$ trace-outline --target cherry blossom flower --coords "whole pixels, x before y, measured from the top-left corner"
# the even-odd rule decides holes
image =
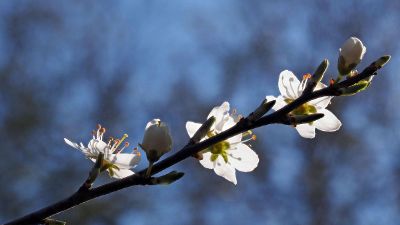
[[[324,117],[320,119],[310,123],[296,125],[295,127],[298,132],[302,137],[307,138],[315,138],[315,128],[325,132],[332,132],[336,131],[341,127],[341,123],[335,115],[330,111],[325,108],[329,105],[332,98],[331,96],[327,96],[316,99],[302,105],[289,113],[292,115],[307,115],[316,113],[320,113],[324,114]],[[267,101],[277,100],[273,108],[276,111],[298,98],[302,94],[305,87],[306,87],[308,77],[306,75],[301,82],[298,79],[291,71],[286,70],[281,72],[279,77],[278,86],[281,94],[277,97],[271,96],[266,96]],[[327,86],[319,82],[315,89],[318,90]]]
[[[65,142],[72,147],[79,150],[88,158],[92,161],[95,162],[99,154],[102,153],[104,154],[104,163],[105,169],[107,169],[111,177],[120,179],[135,174],[130,169],[135,167],[140,162],[141,156],[140,152],[135,147],[132,153],[122,153],[122,151],[128,147],[130,143],[126,142],[120,147],[122,142],[129,136],[125,133],[121,139],[117,139],[111,138],[107,143],[103,141],[103,137],[106,131],[107,130],[99,125],[96,131],[93,131],[93,138],[89,142],[87,147],[82,144],[83,143],[78,144],[71,141],[65,138],[64,139]]]
[[[243,143],[255,139],[255,135],[251,136],[251,132],[246,132],[232,137],[224,141],[222,141],[202,151],[201,150],[202,158],[199,162],[206,168],[213,169],[216,174],[223,177],[236,185],[237,183],[236,174],[236,170],[243,172],[251,172],[258,166],[259,160],[258,155],[247,145]],[[208,116],[209,119],[213,115],[215,118],[215,122],[204,139],[214,136],[232,127],[238,122],[239,118],[237,115],[229,113],[230,107],[228,102],[224,102],[221,106],[214,107]],[[186,124],[187,132],[191,138],[201,126],[201,124],[189,121]],[[244,140],[241,139],[250,135],[251,137]]]

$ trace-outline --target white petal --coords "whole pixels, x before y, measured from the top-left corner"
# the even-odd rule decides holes
[[[234,168],[242,172],[248,172],[252,171],[258,166],[259,160],[258,155],[248,146],[244,144],[240,143],[235,146],[236,149],[228,152],[229,156],[229,161]]]
[[[270,96],[266,96],[266,100],[269,102],[277,99],[276,98],[276,97],[269,95]]]
[[[324,109],[329,105],[331,100],[334,97],[330,96],[326,96],[324,97],[318,98],[310,101],[310,104],[314,105],[317,109]]]
[[[112,177],[114,178],[121,179],[134,174],[134,172],[130,170],[126,169],[122,169],[118,170],[117,169],[113,169],[114,174],[113,175]]]
[[[65,138],[64,139],[65,143],[70,146],[81,151],[86,155],[90,154],[89,149],[85,147],[82,145],[80,145],[69,140]]]
[[[154,125],[159,124],[161,120],[159,119],[154,119],[150,121],[146,124],[145,130],[146,128],[147,130],[150,126]]]
[[[230,116],[228,116],[226,121],[223,125],[221,129],[222,130],[217,130],[218,134],[219,133],[228,129],[232,127],[237,123],[235,121],[234,123],[234,118]],[[241,141],[242,139],[242,134],[239,134],[227,139],[228,142],[231,143],[237,143]]]
[[[118,168],[123,169],[129,169],[134,167],[139,163],[141,158],[139,155],[135,154],[124,153],[120,153],[118,154],[110,154],[106,156],[105,157],[106,160],[118,166]]]
[[[324,115],[325,116],[315,122],[314,120],[314,126],[315,124],[316,128],[322,131],[329,132],[333,132],[338,130],[341,126],[342,125],[339,119],[330,111],[326,109],[322,109],[324,110],[319,110],[318,113],[323,113]]]
[[[300,81],[298,79],[292,72],[288,70],[284,70],[284,71],[280,73],[279,78],[278,85],[281,95],[285,98],[291,99],[295,99],[299,97],[299,95],[298,91],[300,85]]]
[[[224,123],[226,119],[226,115],[227,117],[229,114],[230,106],[228,102],[225,102],[220,105],[222,106],[217,106],[213,108],[207,118],[207,119],[211,117],[212,116],[214,116],[216,120],[215,121],[214,125],[211,127],[219,130],[221,130]]]
[[[314,138],[315,136],[315,126],[308,124],[301,124],[296,126],[296,129],[300,135],[301,136],[305,138]]]
[[[96,154],[100,153],[100,152],[105,154],[109,154],[110,152],[110,147],[103,141],[97,139],[93,139],[89,142],[88,147],[89,148],[91,153]]]
[[[215,162],[211,161],[211,157],[212,153],[210,152],[206,152],[204,153],[203,154],[203,159],[199,161],[203,167],[210,169],[214,169],[215,165]]]
[[[288,104],[284,101],[284,97],[281,95],[278,96],[278,97],[274,99],[276,101],[272,109],[276,111],[282,108]],[[271,96],[267,96],[267,100],[271,99],[273,98],[270,98],[274,96],[269,97]]]
[[[79,149],[82,147],[78,146],[80,145],[71,141],[66,138],[64,138],[65,143],[69,145],[74,148]]]
[[[201,126],[202,124],[189,121],[186,124],[186,129],[190,138],[193,137],[193,136],[196,132]]]
[[[236,185],[237,183],[235,168],[231,165],[225,162],[222,158],[223,157],[218,157],[216,161],[215,167],[214,170],[216,174],[223,177],[229,181]]]

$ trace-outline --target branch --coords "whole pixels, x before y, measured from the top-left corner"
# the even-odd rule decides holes
[[[305,93],[279,110],[275,112],[257,119],[251,118],[243,118],[233,127],[203,141],[198,143],[190,142],[179,151],[173,155],[153,165],[150,175],[153,175],[166,169],[215,144],[241,133],[248,131],[248,130],[275,123],[286,124],[293,124],[289,117],[288,114],[295,109],[311,100],[328,96],[341,96],[340,88],[346,88],[372,76],[390,59],[385,56],[379,59],[366,68],[359,74],[349,78],[339,83],[336,83],[317,91],[313,91]],[[17,219],[11,221],[3,225],[11,225],[40,224],[47,218],[54,215],[90,200],[134,185],[154,185],[154,179],[150,177],[148,179],[144,176],[147,170],[147,168],[131,176],[102,185],[96,188],[82,190],[82,188],[67,198]],[[302,118],[294,122],[302,123],[309,122],[321,118],[320,114],[309,118]],[[269,110],[272,105],[267,105],[265,109]]]

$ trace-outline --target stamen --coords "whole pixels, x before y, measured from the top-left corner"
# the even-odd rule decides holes
[[[254,133],[250,130],[247,131],[242,133],[242,137],[245,137],[253,134]]]
[[[101,140],[103,140],[103,135],[105,134],[106,130],[106,128],[102,127],[99,132],[101,134],[97,137]]]
[[[240,141],[235,143],[231,143],[231,145],[233,145],[241,143],[245,143],[251,141],[255,141],[256,139],[256,135],[252,135],[251,137]],[[243,135],[245,136],[241,136],[244,137],[249,135]]]
[[[239,161],[243,160],[242,159],[241,157],[235,157],[231,152],[229,155],[230,157]]]
[[[124,140],[129,136],[126,134],[124,134],[122,138],[120,140],[116,139],[115,142],[114,146],[111,148],[115,151],[123,141]]]
[[[309,79],[313,76],[309,73],[303,75],[303,80]]]
[[[115,149],[114,154],[117,154],[121,152],[127,147],[129,146],[129,142],[125,142],[123,147],[122,148],[118,150],[119,149]]]
[[[131,153],[135,154],[140,157],[141,155],[140,150],[139,152],[137,147],[135,147],[134,149],[133,147],[133,152]]]
[[[109,140],[107,144],[109,146],[111,146],[112,141],[113,143],[114,138],[113,137],[109,137]]]
[[[334,79],[330,79],[330,86],[331,86],[335,84],[335,80]]]
[[[102,128],[100,124],[98,124],[97,127],[96,137],[97,139],[100,135],[100,132],[101,128]]]

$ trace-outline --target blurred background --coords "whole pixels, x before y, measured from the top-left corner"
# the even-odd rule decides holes
[[[128,1],[0,1],[0,139],[3,157],[0,164],[0,221],[5,222],[66,197],[79,187],[92,165],[81,153],[64,144],[63,137],[86,143],[91,137],[91,131],[99,123],[108,128],[108,135],[119,136],[127,132],[132,146],[141,141],[146,122],[154,118],[160,118],[169,124],[174,138],[174,151],[180,149],[188,140],[185,128],[185,121],[203,122],[210,110],[226,100],[241,113],[246,114],[252,111],[266,95],[278,95],[277,79],[281,70],[290,69],[299,76],[313,71],[323,58],[332,61],[324,82],[335,76],[338,49],[347,38],[357,35],[367,47],[367,53],[359,69],[386,53],[394,57],[374,80],[372,87],[353,97],[335,98],[329,108],[344,122],[342,128],[334,133],[317,132],[317,138],[309,140],[301,138],[292,127],[275,125],[254,130],[259,139],[252,145],[262,160],[253,173],[237,173],[238,185],[233,185],[190,158],[166,171],[177,170],[187,173],[182,179],[170,186],[146,187],[132,187],[86,203],[54,217],[72,224],[104,225],[123,224],[282,224],[395,225],[400,221],[400,114],[398,77],[400,21],[400,2],[396,0],[380,1],[263,1]],[[105,173],[95,185],[112,181]],[[147,163],[144,159],[136,169],[146,168]]]

